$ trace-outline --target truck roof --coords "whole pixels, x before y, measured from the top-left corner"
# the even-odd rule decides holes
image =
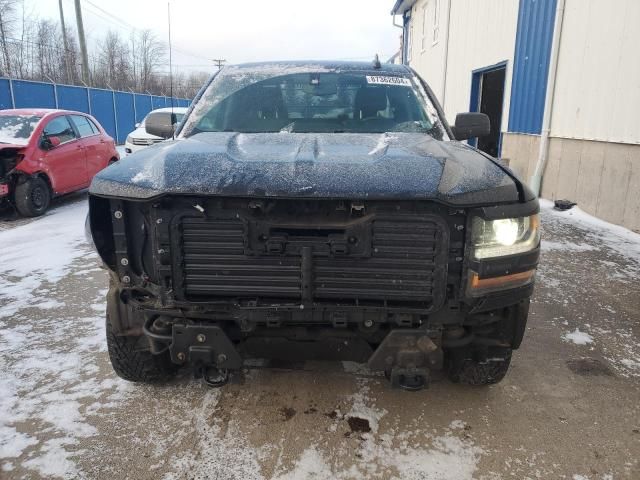
[[[375,68],[373,59],[370,61],[352,61],[330,60],[312,61],[314,60],[302,61],[279,61],[259,62],[227,65],[223,69],[236,68],[251,71],[251,70],[286,69],[292,69],[299,68],[307,70],[312,69],[316,67],[320,70],[325,70],[356,71],[360,72],[364,71],[368,71],[374,74],[384,73],[405,74],[411,73],[410,68],[404,65],[380,62],[379,67]]]

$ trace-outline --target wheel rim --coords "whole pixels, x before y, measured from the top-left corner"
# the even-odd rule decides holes
[[[46,203],[46,194],[43,188],[38,186],[32,190],[31,195],[31,200],[34,207],[39,210],[45,207]]]

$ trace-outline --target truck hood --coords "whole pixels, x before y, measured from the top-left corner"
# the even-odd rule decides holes
[[[91,183],[90,193],[97,195],[143,199],[169,194],[185,194],[254,197],[374,199],[432,199],[456,205],[489,204],[518,201],[520,185],[511,172],[493,160],[459,142],[442,142],[424,134],[402,133],[370,134],[265,133],[253,134],[225,133],[201,133],[185,139],[162,143],[133,154],[100,172]]]

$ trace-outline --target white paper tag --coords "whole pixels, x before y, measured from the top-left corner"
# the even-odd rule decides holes
[[[409,79],[405,77],[393,76],[366,76],[367,83],[371,84],[390,85],[395,85],[406,86],[411,87],[411,83]]]

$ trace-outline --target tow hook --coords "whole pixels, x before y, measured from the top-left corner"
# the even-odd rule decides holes
[[[201,365],[194,368],[194,378],[198,379],[202,379],[203,383],[208,386],[214,388],[218,388],[228,384],[230,377],[229,369],[221,369],[211,366],[205,366]]]
[[[418,391],[428,386],[429,382],[429,373],[427,369],[423,368],[405,368],[393,367],[389,373],[388,377],[393,388],[399,388],[410,391]]]
[[[179,365],[189,364],[193,366],[194,378],[202,379],[205,384],[211,387],[221,387],[230,381],[230,372],[240,369],[242,365],[242,358],[229,338],[219,326],[203,324],[186,324],[174,323],[172,326],[169,349],[172,361]],[[145,334],[149,337],[156,335],[145,330]]]
[[[442,367],[443,359],[443,351],[424,330],[411,330],[397,329],[390,332],[369,359],[368,365],[371,370],[383,370],[391,383],[392,387],[408,390],[418,390],[428,387],[431,369],[437,369]]]

